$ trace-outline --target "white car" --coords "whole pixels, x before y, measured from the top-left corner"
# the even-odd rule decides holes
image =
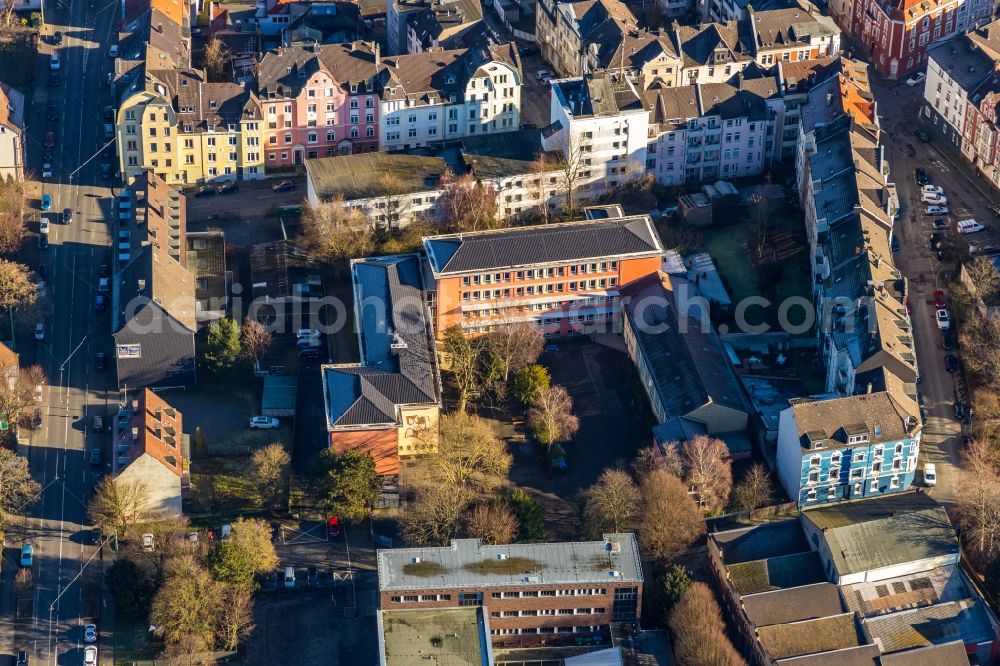
[[[921,191],[922,193],[929,194],[944,195],[943,187],[935,185],[930,184],[922,185]]]
[[[61,62],[59,54],[52,54],[50,57],[50,70],[54,71],[58,71],[61,66]]]
[[[42,217],[40,220],[39,230],[41,234],[48,234],[50,231],[50,220],[46,217]]]
[[[936,465],[933,463],[925,463],[923,469],[924,486],[932,486],[936,485]]]
[[[98,651],[96,646],[91,645],[84,647],[84,660],[83,662],[84,666],[97,666],[98,662]]]
[[[93,643],[97,641],[97,626],[94,624],[87,624],[84,628],[84,643]]]
[[[980,232],[985,230],[985,226],[973,219],[968,219],[964,220],[959,220],[956,226],[958,231],[963,234],[971,234]]]
[[[51,163],[44,163],[42,169],[42,178],[51,178],[53,175],[53,169]]]
[[[119,55],[119,45],[111,45],[108,50],[108,56],[112,58],[117,58]]]
[[[296,338],[300,340],[307,338],[318,338],[322,335],[320,331],[316,329],[298,329],[296,333]]]
[[[551,78],[554,74],[548,70],[544,69],[539,69],[541,70],[536,71],[535,76],[537,80],[541,82],[545,79]]]
[[[942,308],[937,310],[936,309],[935,318],[939,330],[946,331],[950,330],[951,324],[950,317],[947,309]]]
[[[46,331],[46,326],[44,322],[40,322],[36,324],[34,331],[34,336],[36,340],[40,341],[45,339]]]
[[[922,193],[921,197],[921,201],[926,204],[940,206],[947,206],[947,198],[942,195],[927,193]]]
[[[945,206],[933,205],[928,205],[925,209],[925,214],[930,215],[946,215],[949,213],[949,209]]]
[[[916,73],[911,76],[905,81],[908,86],[913,86],[917,85],[921,83],[925,80],[926,76],[925,72],[920,71]]]
[[[278,418],[263,416],[255,416],[250,420],[249,427],[252,429],[273,429],[278,428],[280,424]]]

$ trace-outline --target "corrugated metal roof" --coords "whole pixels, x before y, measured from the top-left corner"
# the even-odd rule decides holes
[[[377,552],[380,591],[472,587],[569,584],[602,585],[641,582],[643,578],[635,537],[632,533],[605,534],[602,541],[496,545],[487,545],[476,539],[455,539],[446,547],[383,549]]]

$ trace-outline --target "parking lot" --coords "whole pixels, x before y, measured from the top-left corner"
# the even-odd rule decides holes
[[[513,482],[533,494],[544,505],[550,539],[579,538],[578,516],[574,501],[577,493],[593,483],[607,467],[629,465],[639,448],[650,444],[652,419],[644,394],[636,395],[636,389],[641,392],[634,369],[626,354],[589,342],[570,342],[544,354],[539,362],[549,368],[553,384],[563,385],[573,397],[575,414],[580,418],[580,429],[573,441],[564,445],[567,454],[568,468],[564,473],[554,474],[547,470],[542,452],[536,443],[530,441],[510,446],[515,462],[510,475]]]

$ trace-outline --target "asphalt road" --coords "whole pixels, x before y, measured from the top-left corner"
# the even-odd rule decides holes
[[[83,590],[99,586],[104,558],[90,542],[86,509],[92,472],[83,452],[98,444],[86,427],[88,412],[117,402],[117,395],[106,392],[111,377],[93,371],[92,356],[109,345],[110,317],[93,311],[98,265],[107,261],[112,190],[99,177],[98,160],[88,161],[104,144],[101,110],[113,101],[102,83],[112,63],[104,56],[117,20],[115,1],[98,0],[91,10],[88,0],[55,0],[46,4],[45,40],[56,30],[62,30],[60,87],[48,88],[48,55],[54,47],[42,44],[27,139],[29,166],[40,174],[42,141],[47,131],[56,131],[58,141],[53,151],[54,177],[40,188],[54,198],[53,211],[74,210],[71,224],[52,226],[50,248],[37,254],[48,267],[47,281],[52,305],[45,340],[17,340],[23,363],[40,363],[50,377],[43,404],[43,426],[20,451],[28,457],[34,475],[44,488],[41,498],[21,522],[8,531],[7,544],[17,546],[26,541],[33,544],[34,618],[16,623],[13,635],[0,636],[0,652],[9,656],[28,649],[32,664],[82,663]],[[45,120],[46,103],[52,101],[61,108],[61,119],[56,123]],[[102,658],[110,659],[110,651],[102,646]]]
[[[934,184],[943,186],[951,208],[949,237],[953,258],[967,257],[968,243],[954,229],[954,221],[971,217],[988,223],[994,219],[988,198],[934,146],[936,141],[924,145],[913,135],[923,87],[909,87],[902,83],[874,80],[873,87],[883,128],[889,134],[885,141],[892,173],[904,211],[894,228],[902,242],[902,250],[895,255],[895,263],[909,279],[916,351],[922,381],[919,387],[924,411],[924,427],[919,465],[932,461],[937,466],[938,484],[929,492],[948,506],[954,503],[958,486],[962,427],[954,417],[953,404],[956,398],[956,376],[946,371],[940,333],[934,318],[933,291],[947,288],[946,272],[955,272],[954,261],[943,264],[930,254],[928,238],[933,229],[933,216],[924,215],[914,174],[916,167],[924,168]],[[983,242],[985,234],[976,234]],[[917,483],[923,479],[918,473]]]

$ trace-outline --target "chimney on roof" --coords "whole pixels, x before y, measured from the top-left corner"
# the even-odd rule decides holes
[[[162,22],[157,24],[157,32],[160,32],[158,33],[163,34],[163,26]]]
[[[377,69],[380,65],[380,47],[377,41],[372,42],[373,47],[374,59],[374,64]]]

